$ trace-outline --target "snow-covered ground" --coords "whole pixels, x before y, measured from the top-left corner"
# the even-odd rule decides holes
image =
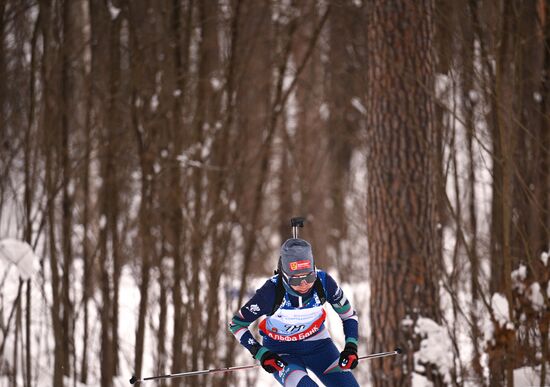
[[[52,339],[49,308],[51,297],[48,286],[42,287],[38,273],[38,259],[26,244],[13,240],[2,240],[0,244],[0,277],[1,283],[0,306],[4,312],[2,326],[7,325],[7,318],[19,291],[20,278],[31,278],[32,288],[32,353],[35,385],[47,387],[51,386],[54,343]],[[137,314],[140,296],[135,277],[129,266],[126,266],[122,273],[120,285],[120,325],[119,329],[120,347],[120,374],[115,381],[115,387],[129,386],[128,381],[132,374]],[[440,371],[445,377],[447,382],[451,382],[451,371],[453,367],[452,346],[447,327],[441,326],[426,318],[420,318],[416,324],[417,333],[425,337],[415,359],[417,363],[428,361],[438,365]],[[97,309],[101,296],[96,295],[90,305],[91,320],[89,345],[90,359],[90,375],[88,383],[84,385],[74,380],[67,380],[67,386],[83,387],[100,385],[99,379],[101,363],[97,361],[100,348],[100,324]],[[368,325],[368,306],[370,289],[367,282],[351,284],[342,283],[342,288],[358,312],[360,319],[361,338],[368,338],[370,329]],[[515,386],[540,386],[540,369],[524,367],[514,371]],[[343,347],[344,338],[340,319],[330,306],[326,305],[327,313],[327,325],[338,347]],[[259,368],[238,372],[242,377],[239,386],[247,386],[246,374],[257,373],[256,386],[278,386],[273,377]],[[509,324],[508,309],[505,298],[495,293],[492,300],[497,321],[504,325]],[[13,328],[8,333],[3,355],[3,361],[12,364],[14,351]],[[148,327],[158,326],[155,296],[159,291],[152,280],[151,312],[148,321]],[[82,319],[78,319],[75,327],[74,338],[78,365],[82,351]],[[368,365],[366,361],[354,372],[361,386],[369,386]],[[246,350],[238,348],[234,366],[254,364],[254,361]],[[142,377],[154,375],[154,357],[147,354],[144,358]],[[148,329],[144,352],[148,354],[154,353],[156,344],[152,329]],[[413,378],[413,387],[430,387],[431,383],[420,374],[414,373]],[[4,376],[0,378],[0,387],[12,387],[8,377]],[[265,279],[259,278],[249,281],[252,288],[261,286]],[[82,268],[78,260],[74,268],[76,278],[81,278]],[[360,355],[367,354],[369,346],[367,342],[360,343]],[[80,298],[82,290],[79,283],[75,283],[75,295]],[[18,363],[20,369],[21,363],[22,344],[19,340]],[[225,339],[230,340],[234,339],[227,329]],[[188,371],[167,369],[165,373]],[[469,356],[469,351],[464,347],[463,356]],[[4,341],[3,332],[0,332],[0,343]],[[466,381],[464,385],[471,387],[475,385]],[[23,381],[18,379],[18,385],[23,385]],[[168,333],[173,328],[168,326]],[[466,339],[463,345],[468,345]]]

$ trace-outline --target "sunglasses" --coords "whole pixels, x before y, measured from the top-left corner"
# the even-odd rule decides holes
[[[285,276],[289,285],[294,286],[300,286],[302,282],[304,280],[309,284],[313,283],[316,279],[317,275],[315,271],[313,271],[309,273],[304,275],[298,276],[290,276],[290,277],[286,275]]]

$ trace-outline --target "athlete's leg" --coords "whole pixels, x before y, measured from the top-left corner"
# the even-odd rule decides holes
[[[302,357],[307,368],[314,372],[323,384],[328,387],[360,387],[351,371],[342,369],[338,366],[339,356],[340,353],[330,338],[325,340],[320,340],[314,351],[307,355]]]
[[[318,387],[318,384],[313,381],[308,375],[304,363],[298,358],[291,355],[281,354],[281,357],[289,364],[281,371],[273,373],[273,375],[280,384],[286,387]]]

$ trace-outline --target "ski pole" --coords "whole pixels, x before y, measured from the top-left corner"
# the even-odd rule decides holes
[[[163,375],[159,376],[146,377],[142,379],[138,379],[135,375],[130,379],[130,383],[133,384],[140,383],[145,381],[165,379],[175,378],[182,377],[199,375],[216,373],[229,372],[260,367],[259,363],[258,365],[254,365],[238,366],[222,368],[205,370],[184,372],[180,373]]]
[[[156,376],[146,377],[142,379],[138,379],[135,375],[130,379],[130,383],[133,384],[141,383],[145,381],[157,380],[199,375],[230,372],[241,370],[257,368],[260,367],[260,364],[253,365],[237,366],[230,367],[186,372],[171,374]],[[371,354],[359,357],[358,360],[365,360],[384,357],[392,356],[397,355],[402,353],[401,348],[397,348],[393,351],[387,352],[383,352]]]
[[[394,349],[394,351],[387,352],[383,352],[366,355],[358,358],[358,360],[364,359],[365,360],[366,360],[385,357],[397,355],[401,354],[402,352],[401,348],[398,347]]]

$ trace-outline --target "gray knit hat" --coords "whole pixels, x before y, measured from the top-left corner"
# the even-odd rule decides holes
[[[301,239],[293,238],[285,241],[281,247],[280,252],[280,269],[288,276],[307,274],[315,270],[314,262],[311,245],[306,241]]]

